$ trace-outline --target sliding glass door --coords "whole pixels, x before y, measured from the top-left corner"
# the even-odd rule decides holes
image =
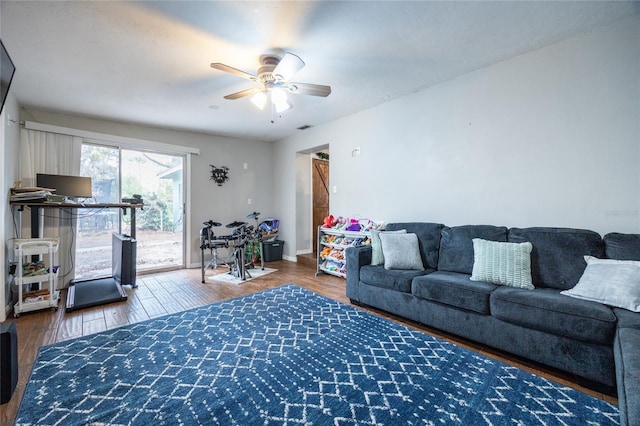
[[[137,271],[184,267],[184,189],[183,180],[184,158],[179,156],[86,143],[82,150],[80,175],[92,176],[93,197],[97,203],[118,203],[124,198],[140,195],[145,205],[142,210],[136,210]],[[111,236],[114,231],[131,235],[131,213],[124,214],[121,209],[97,208],[77,211],[79,215],[76,250],[76,278],[111,275]]]
[[[107,275],[111,275],[111,241],[113,232],[119,232],[120,226],[119,209],[111,209],[79,209],[74,211],[78,218],[75,264],[75,279]],[[120,201],[119,186],[120,167],[119,162],[119,148],[106,146],[83,144],[82,149],[80,175],[92,177],[92,191],[95,202],[100,203],[116,203]]]
[[[184,267],[184,250],[183,237],[184,219],[183,174],[183,157],[123,149],[121,155],[122,194],[124,198],[141,194],[145,207],[136,213],[137,262],[138,271],[142,270],[177,267]],[[131,234],[130,216],[123,216],[123,233]]]

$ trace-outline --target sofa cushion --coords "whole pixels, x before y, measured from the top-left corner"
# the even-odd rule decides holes
[[[529,328],[588,342],[611,345],[614,334],[617,320],[611,309],[604,305],[594,302],[577,299],[562,295],[555,289],[546,289],[526,290],[508,287],[499,287],[491,294],[490,301],[491,313],[494,317],[503,321]]]
[[[472,239],[478,238],[491,241],[507,241],[507,228],[488,225],[465,225],[454,227],[445,227],[442,231],[441,236],[439,257],[438,264],[438,270],[443,271],[456,272],[471,275],[474,261],[474,253]]]
[[[438,258],[441,232],[444,227],[443,224],[420,222],[409,222],[405,223],[389,223],[385,228],[386,231],[393,231],[405,229],[407,233],[413,233],[417,235],[419,242],[420,251],[423,265],[427,269],[436,269],[438,264]]]
[[[573,288],[580,278],[586,266],[583,256],[588,255],[601,258],[604,256],[604,245],[600,236],[595,232],[587,230],[563,228],[534,227],[536,228],[511,228],[508,232],[508,241],[520,243],[525,242],[531,242],[533,246],[531,257],[532,280],[535,287],[547,287],[565,290]]]
[[[411,233],[393,233],[384,233],[380,235],[381,242],[384,259],[384,265],[385,269],[392,269],[415,270],[421,271],[425,269],[420,255],[418,239],[416,235]]]
[[[371,265],[384,265],[384,254],[383,256],[381,241],[379,236],[381,232],[400,233],[406,233],[406,230],[388,231],[381,231],[373,229],[371,231],[371,240],[372,256]]]
[[[640,261],[605,259],[600,259],[590,256],[585,256],[587,266],[576,287],[560,292],[564,295],[597,302],[616,307],[627,309],[634,312],[640,312]]]
[[[491,293],[497,286],[494,284],[478,281],[471,281],[469,275],[452,272],[438,271],[421,277],[415,278],[412,285],[412,294],[418,298],[429,300],[463,309],[485,314],[489,314],[489,297]]]
[[[640,261],[640,234],[608,233],[603,238],[606,257],[611,259],[628,260],[636,260]]]
[[[531,276],[531,255],[532,246],[530,242],[518,243],[488,241],[482,239],[476,238],[473,239],[474,255],[474,263],[472,273],[471,280],[476,281],[483,281],[496,284],[528,289],[534,289]]]
[[[360,269],[360,280],[365,283],[374,286],[393,290],[401,292],[408,293],[411,291],[411,282],[415,277],[424,275],[434,271],[430,270],[419,271],[415,270],[387,270],[381,265],[376,266],[366,265]]]

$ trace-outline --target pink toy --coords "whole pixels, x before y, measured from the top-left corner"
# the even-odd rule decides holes
[[[334,226],[336,222],[336,221],[333,215],[330,215],[326,217],[325,216],[322,227],[326,228],[330,228]]]
[[[349,231],[353,231],[357,232],[361,230],[359,222],[357,219],[349,219],[349,223],[347,225],[346,230]]]

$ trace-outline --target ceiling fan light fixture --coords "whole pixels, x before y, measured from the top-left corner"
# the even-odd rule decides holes
[[[271,101],[276,109],[277,113],[283,112],[289,109],[293,106],[287,98],[287,93],[279,87],[274,87],[276,88],[271,89]]]
[[[277,113],[280,113],[292,108],[292,104],[288,101],[286,92],[282,89],[277,87],[271,90],[271,99]]]
[[[276,113],[281,113],[288,110],[292,108],[293,105],[288,101],[285,100],[284,102],[274,103]]]
[[[272,102],[275,104],[284,103],[288,101],[286,92],[283,89],[276,87],[272,89],[271,90],[271,94]]]
[[[255,106],[261,110],[263,110],[265,106],[267,99],[267,94],[263,91],[261,91],[256,93],[251,97],[251,101]]]

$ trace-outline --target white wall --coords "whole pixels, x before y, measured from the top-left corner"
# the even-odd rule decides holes
[[[296,155],[296,214],[296,228],[297,232],[296,239],[296,245],[297,249],[296,254],[309,253],[311,249],[312,243],[311,222],[312,224],[312,205],[311,201],[312,193],[312,181],[311,176],[312,158],[310,154],[306,153],[301,153]]]
[[[634,17],[476,71],[447,82],[277,142],[274,147],[274,186],[280,190],[274,201],[276,212],[281,218],[281,237],[288,241],[295,241],[295,153],[327,142],[331,146],[331,184],[338,191],[330,194],[331,212],[338,215],[367,217],[387,221],[434,221],[449,225],[490,224],[513,227],[552,226],[587,228],[603,234],[611,231],[640,233],[640,17]],[[285,246],[285,254],[295,253],[295,247]],[[355,147],[360,147],[361,155],[351,156]]]
[[[3,171],[0,175],[0,186],[2,193],[2,207],[0,211],[0,241],[4,242],[0,246],[0,276],[2,280],[0,287],[0,322],[5,321],[5,309],[11,299],[11,291],[10,287],[11,279],[8,273],[9,263],[14,260],[13,250],[14,224],[11,209],[9,203],[9,193],[14,181],[18,180],[20,174],[19,163],[13,160],[19,156],[19,110],[17,102],[12,92],[10,91],[5,102],[0,118],[0,152],[2,156]]]
[[[211,219],[225,225],[234,221],[250,221],[245,217],[254,211],[262,212],[261,219],[273,215],[272,207],[271,160],[271,143],[236,139],[189,132],[184,132],[87,118],[28,109],[22,112],[22,119],[81,130],[197,148],[201,154],[192,156],[191,182],[192,186],[191,211],[191,224],[186,240],[191,259],[190,266],[199,266],[200,259],[199,242],[199,232],[203,221]],[[229,167],[230,180],[218,187],[210,178],[210,164]],[[224,227],[214,229],[218,235],[230,234],[231,230]],[[250,197],[253,204],[247,204]],[[246,162],[248,169],[243,169]]]
[[[280,219],[280,230],[278,238],[285,241],[283,259],[295,261],[297,252],[307,252],[312,249],[312,228],[311,211],[307,208],[302,211],[297,210],[299,206],[308,205],[310,199],[304,200],[303,196],[311,197],[311,166],[309,154],[328,147],[332,141],[337,140],[331,132],[325,132],[325,126],[304,130],[301,136],[288,138],[274,143],[272,149],[272,178],[274,190],[273,199],[274,216]],[[307,176],[309,188],[305,191],[301,187],[303,180],[303,176]],[[333,157],[331,157],[331,169],[333,166]]]

